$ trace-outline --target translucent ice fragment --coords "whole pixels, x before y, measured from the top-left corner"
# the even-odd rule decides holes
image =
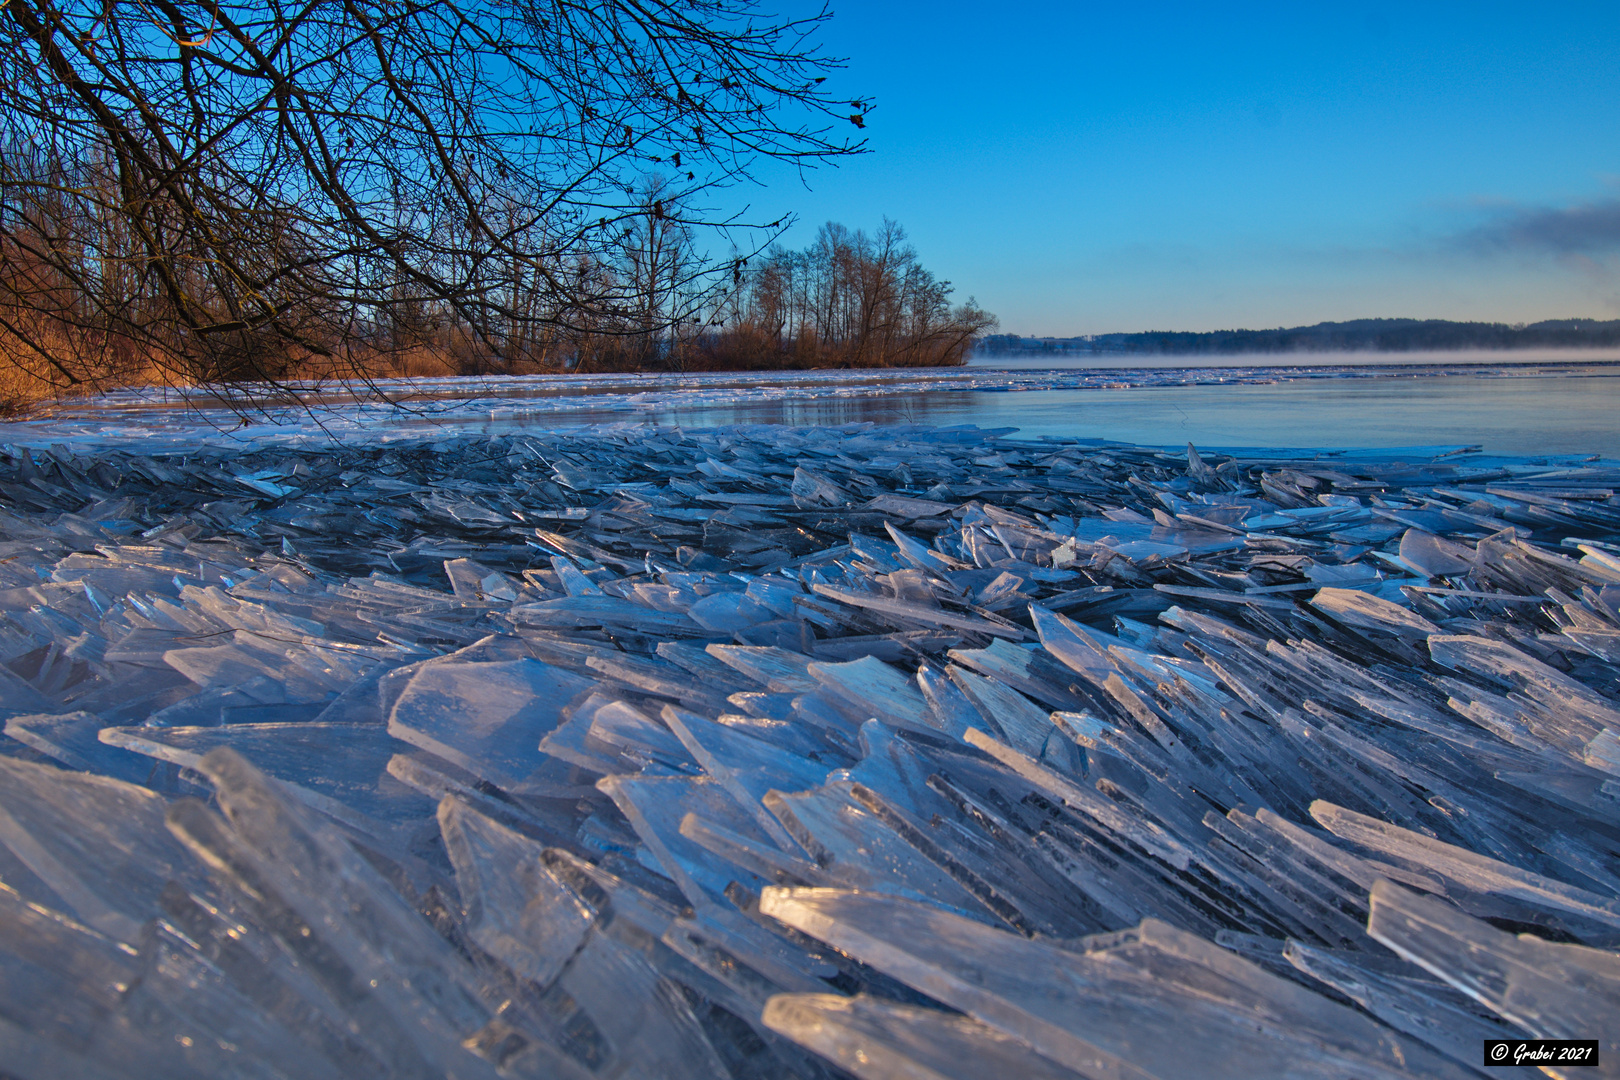
[[[760,801],[773,789],[795,791],[821,784],[828,769],[820,762],[808,760],[759,738],[674,707],[666,706],[660,716],[691,754],[711,776],[722,784],[755,821],[783,850],[798,854],[795,841]]]
[[[921,570],[939,572],[955,568],[959,565],[955,560],[949,560],[947,556],[926,547],[914,539],[897,529],[891,524],[885,523],[885,528],[897,547],[900,558]]]
[[[681,613],[665,612],[618,597],[603,595],[583,595],[515,605],[508,614],[520,626],[566,628],[600,626],[619,627],[653,635],[694,636],[703,633],[702,628]]]
[[[1600,1039],[1600,1061],[1609,1053],[1620,1053],[1620,1034],[1615,1033],[1614,1018],[1620,1015],[1620,954],[1574,945],[1547,942],[1529,935],[1511,936],[1440,901],[1420,896],[1388,882],[1379,882],[1371,892],[1368,933],[1407,960],[1417,964],[1500,1015],[1542,1039]]]
[[[680,823],[689,813],[760,844],[773,845],[749,814],[721,784],[706,777],[649,777],[613,775],[602,778],[598,784],[630,822],[640,840],[653,853],[663,874],[675,883],[694,905],[723,903],[727,885],[739,880],[755,891],[764,884],[760,879],[715,857],[713,853],[681,833]]]
[[[885,493],[870,500],[863,508],[869,510],[907,520],[939,516],[950,512],[955,507],[951,504],[911,497]]]
[[[904,620],[1003,637],[1016,641],[1024,640],[1027,635],[1023,628],[1005,620],[959,614],[941,608],[825,584],[815,584],[812,589],[817,594],[851,606],[897,617]]]
[[[796,503],[803,507],[826,506],[843,506],[853,501],[847,491],[825,475],[814,470],[799,467],[795,469],[790,491]]]
[[[1396,604],[1357,590],[1330,587],[1319,589],[1310,603],[1335,618],[1351,625],[1409,637],[1424,637],[1434,633],[1441,633],[1440,629],[1426,619]]]
[[[272,723],[188,728],[107,728],[99,735],[102,743],[190,769],[198,768],[203,757],[216,748],[229,747],[278,780],[307,805],[339,821],[370,832],[376,822],[413,825],[431,813],[431,803],[394,783],[385,770],[392,755],[407,748],[375,724]]]
[[[1312,581],[1331,587],[1338,587],[1348,590],[1360,587],[1375,586],[1383,580],[1377,569],[1364,564],[1334,565],[1319,563],[1314,563],[1306,568],[1307,577]]]
[[[854,888],[924,900],[965,912],[983,913],[985,909],[975,896],[870,811],[855,797],[853,781],[840,781],[799,793],[770,792],[765,803],[799,844],[827,874]]]
[[[126,942],[138,941],[141,924],[156,913],[158,900],[168,879],[190,879],[189,860],[162,828],[165,801],[151,791],[115,780],[0,757],[0,840],[55,896],[38,899],[68,912],[104,934]]]
[[[707,653],[733,669],[779,693],[801,693],[817,689],[818,683],[808,670],[810,658],[802,654],[771,646],[741,646],[715,644],[707,646]]]
[[[284,795],[281,789],[231,750],[219,749],[206,756],[199,766],[215,785],[226,823],[196,800],[180,800],[166,814],[169,829],[227,883],[339,1004],[396,1057],[393,1065],[407,1075],[428,1075],[422,1063],[448,1074],[494,1078],[496,1070],[464,1048],[491,1020],[494,1008],[480,1000],[481,981],[471,965],[413,909],[331,826],[322,824]]]
[[[852,998],[829,994],[780,994],[768,1000],[762,1016],[764,1025],[812,1050],[862,1080],[984,1080],[988,1077],[1017,1077],[1032,1080],[1077,1080],[1081,1075],[1038,1055],[1027,1045],[990,1026],[964,1016],[862,996]]]
[[[142,973],[122,1006],[129,1019],[154,1034],[162,1033],[176,1044],[188,1067],[204,1075],[255,1075],[338,1079],[347,1073],[311,1041],[309,1028],[293,1028],[277,1017],[266,1014],[250,996],[258,987],[244,987],[227,977],[194,942],[160,922],[142,943]]]
[[[1605,728],[1587,744],[1584,759],[1587,765],[1615,775],[1620,775],[1620,739],[1612,729]],[[10,734],[10,721],[6,727]]]
[[[953,682],[929,665],[919,665],[916,676],[917,682],[929,707],[933,725],[954,738],[961,738],[968,727],[982,727],[986,725],[983,715]],[[999,730],[992,733],[1000,736]]]
[[[1321,949],[1290,940],[1284,949],[1284,958],[1297,969],[1339,991],[1386,1024],[1422,1041],[1462,1063],[1473,1065],[1485,1040],[1523,1038],[1526,1034],[1520,1029],[1477,1016],[1473,1008],[1449,987],[1413,977],[1418,969],[1408,968],[1409,975],[1397,974],[1374,965],[1375,954]],[[1519,1069],[1522,1074],[1531,1075],[1531,1069]]]
[[[606,656],[592,655],[585,658],[586,666],[592,671],[601,673],[618,682],[648,694],[685,703],[691,707],[706,708],[717,706],[723,697],[693,678],[690,672],[676,664],[657,658],[620,653]]]
[[[446,797],[438,807],[438,820],[448,856],[454,866],[469,938],[517,974],[544,987],[550,984],[580,948],[594,919],[574,893],[558,882],[542,861],[542,846],[482,814],[460,800]]]
[[[27,901],[10,887],[0,883],[0,962],[7,974],[0,987],[0,1046],[5,1047],[6,1071],[24,1080],[41,1080],[66,1075],[106,1078],[131,1076],[112,1063],[91,1061],[113,1048],[123,1054],[122,1062],[153,1068],[152,1049],[139,1030],[120,1030],[117,1013],[122,998],[140,974],[137,950],[36,901]],[[174,1067],[172,1043],[158,1059],[162,1066]]]
[[[568,702],[593,684],[585,678],[529,658],[513,661],[427,664],[416,670],[389,714],[388,732],[397,738],[423,748],[511,792],[522,793],[526,782],[546,760],[538,747],[540,739],[556,727]]]
[[[173,649],[163,654],[164,661],[201,687],[231,687],[259,676],[278,677],[285,665],[281,654],[258,647],[251,636],[239,631],[234,636],[239,639],[236,643],[189,648]]]
[[[181,1078],[227,1075],[261,1078],[309,1077],[336,1080],[344,1074],[306,1038],[312,1025],[292,1029],[262,1009],[188,941],[159,923],[142,936],[140,950],[102,935],[43,905],[23,902],[19,895],[0,884],[0,962],[7,974],[0,986],[0,1045],[5,1047],[6,1073],[21,1080],[163,1076]]]
[[[80,711],[66,714],[38,714],[13,717],[5,721],[5,733],[67,767],[134,783],[144,782],[153,768],[150,759],[108,745],[98,740],[98,732],[107,725],[95,714]]]
[[[715,593],[698,600],[688,611],[689,618],[706,629],[721,633],[736,633],[773,618],[775,614],[768,608],[743,593]]]
[[[611,701],[594,710],[591,717],[590,733],[593,739],[648,758],[677,766],[689,766],[693,759],[679,737],[670,728],[623,701]]]
[[[1431,635],[1427,643],[1432,661],[1442,666],[1480,675],[1496,683],[1519,691],[1537,707],[1524,711],[1524,721],[1538,737],[1579,759],[1583,756],[1585,745],[1606,726],[1620,731],[1620,708],[1591,688],[1505,642],[1473,635]]]
[[[562,1051],[590,1075],[607,1078],[654,1077],[671,1080],[702,1080],[729,1075],[708,1040],[688,998],[682,989],[660,974],[643,950],[593,928],[580,948],[535,1010]],[[542,1060],[529,1072],[538,1078],[553,1075]]]
[[[870,789],[917,821],[929,821],[936,813],[949,812],[949,806],[928,785],[929,777],[940,768],[941,754],[925,755],[896,729],[880,721],[870,720],[860,728],[859,743],[863,757],[853,766],[830,774],[829,779],[854,781]]]
[[[1079,785],[978,730],[970,729],[964,734],[964,741],[982,750],[1017,773],[1034,786],[1055,797],[1068,807],[1093,819],[1112,832],[1180,869],[1186,869],[1193,862],[1193,854],[1183,843],[1156,823],[1136,816],[1123,805]]]
[[[603,590],[575,565],[573,561],[565,556],[552,556],[551,563],[565,591],[570,597],[587,596],[603,596]]]
[[[1589,544],[1581,544],[1577,548],[1584,553],[1579,564],[1600,581],[1620,582],[1620,560],[1612,552],[1606,551]]]
[[[804,596],[803,588],[795,581],[774,576],[758,578],[748,584],[745,592],[748,597],[776,615],[787,619],[796,618],[798,613],[795,601]]]
[[[1100,685],[1111,675],[1116,673],[1116,666],[1103,647],[1089,630],[1061,615],[1032,604],[1030,611],[1035,628],[1045,649],[1068,667]]]
[[[1038,758],[1053,727],[1048,711],[1035,705],[1021,694],[993,680],[952,665],[946,672],[993,728],[1003,733],[1011,747],[1026,755]]]
[[[396,662],[379,665],[377,669],[350,685],[331,701],[316,718],[319,722],[334,723],[373,723],[381,725],[386,724],[387,714],[382,704],[379,688],[380,680],[391,671],[396,670],[398,666]]]
[[[1268,973],[1209,942],[1150,919],[1136,929],[1079,941],[1067,949],[995,929],[937,908],[892,897],[836,890],[769,888],[762,896],[760,910],[837,948],[1036,1050],[1040,1055],[1083,1074],[1138,1078],[1195,1076],[1236,1080],[1260,1075],[1402,1077],[1468,1075],[1467,1071],[1347,1008]]]
[[[889,665],[870,656],[843,663],[810,663],[806,670],[817,682],[823,694],[836,701],[843,712],[861,722],[874,717],[896,726],[938,730],[931,721],[928,706],[914,682]]]
[[[1311,804],[1310,814],[1334,835],[1476,892],[1502,895],[1550,910],[1568,912],[1611,927],[1620,928],[1620,900],[1606,898],[1397,826],[1319,800]]]
[[[1087,703],[1065,687],[1072,678],[1066,670],[1053,662],[1050,655],[1043,649],[1033,649],[1011,644],[1001,639],[995,639],[984,649],[953,649],[948,653],[951,659],[986,676],[993,678],[1055,709],[1082,709]]]
[[[0,716],[36,714],[50,714],[57,708],[44,694],[6,668],[0,666]]]
[[[764,683],[741,675],[740,669],[723,662],[698,645],[684,642],[661,642],[657,647],[657,655],[695,676],[715,693],[724,696],[731,692],[755,689]]]
[[[723,711],[716,721],[738,729],[788,751],[813,760],[833,760],[841,756],[818,730],[799,723],[792,707],[797,695],[743,692],[731,695],[727,700],[727,705],[739,711]]]
[[[595,692],[563,709],[563,721],[540,741],[539,749],[542,753],[595,774],[633,773],[639,771],[646,762],[624,754],[625,744],[598,739],[592,732],[597,713],[611,706],[622,704],[616,698]],[[670,736],[685,757],[684,749]]]
[[[1176,560],[1188,554],[1188,549],[1178,544],[1144,540],[1108,543],[1108,538],[1104,538],[1100,544],[1111,549],[1115,554],[1135,563],[1143,563],[1155,560]],[[1171,531],[1166,531],[1166,536],[1177,535]]]

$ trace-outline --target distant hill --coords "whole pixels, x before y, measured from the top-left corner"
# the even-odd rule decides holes
[[[1567,319],[1518,324],[1406,319],[1363,319],[1343,322],[1325,322],[1310,326],[1257,330],[1240,329],[1205,332],[1154,331],[1104,334],[1070,338],[1028,338],[1010,334],[990,335],[980,340],[979,352],[996,355],[1063,353],[1173,354],[1181,355],[1360,351],[1395,352],[1485,349],[1620,347],[1620,320]]]

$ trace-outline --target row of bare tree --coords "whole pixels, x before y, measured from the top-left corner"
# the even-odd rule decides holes
[[[800,251],[772,250],[734,301],[726,333],[720,334],[707,351],[739,367],[872,367],[960,365],[976,340],[998,323],[972,299],[954,308],[950,305],[951,282],[939,280],[921,265],[901,226],[887,218],[874,236],[833,222],[823,226],[810,246]]]
[[[273,325],[217,328],[189,351],[183,332],[161,323],[169,285],[220,320],[233,309],[223,296],[232,282],[200,252],[181,260],[173,244],[168,278],[146,273],[126,254],[141,248],[122,215],[89,213],[86,209],[116,197],[114,169],[92,165],[67,175],[29,143],[0,146],[0,199],[27,194],[28,226],[0,232],[0,333],[9,337],[11,370],[27,369],[44,385],[92,387],[170,377],[161,364],[181,358],[188,381],[226,386],[306,378],[630,370],[687,370],[954,365],[962,363],[975,340],[997,323],[973,302],[951,307],[951,286],[924,269],[899,224],[886,220],[874,236],[829,222],[805,250],[772,249],[760,259],[733,258],[720,272],[697,249],[698,224],[672,183],[659,174],[644,179],[614,228],[591,249],[579,248],[538,266],[532,261],[488,256],[460,271],[504,318],[472,322],[457,306],[418,283],[387,276],[368,280],[357,261],[351,290],[373,293],[365,305],[327,294],[323,303],[288,308]],[[296,232],[296,222],[258,222],[267,239]],[[474,261],[451,240],[440,255],[445,262]]]
[[[921,265],[901,226],[886,219],[875,236],[831,222],[821,227],[812,245],[799,251],[774,247],[761,259],[734,259],[729,283],[701,278],[690,229],[675,213],[679,207],[650,208],[660,187],[648,186],[649,207],[636,224],[625,229],[614,260],[596,267],[601,278],[633,299],[627,310],[551,337],[547,354],[553,367],[562,370],[729,370],[852,367],[948,366],[962,364],[978,339],[997,326],[997,319],[972,301],[952,307],[950,282],[940,280]]]

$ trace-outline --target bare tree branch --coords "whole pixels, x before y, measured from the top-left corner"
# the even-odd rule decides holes
[[[764,247],[779,224],[716,219],[695,210],[713,190],[746,179],[761,158],[810,165],[862,150],[842,103],[820,88],[838,62],[817,52],[811,37],[829,14],[780,20],[741,0],[229,0],[7,0],[0,16],[0,310],[0,352],[41,359],[54,380],[94,386],[129,377],[133,364],[174,383],[278,383],[299,365],[321,359],[333,375],[367,377],[383,358],[424,347],[462,351],[482,364],[551,363],[563,337],[607,333],[665,340],[725,278],[731,264],[702,259],[696,235],[707,228],[750,251]],[[641,248],[654,262],[626,263],[627,228]]]

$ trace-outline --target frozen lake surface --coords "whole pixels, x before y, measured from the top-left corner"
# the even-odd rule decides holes
[[[1081,424],[1031,435],[975,426],[719,424],[766,411],[980,406],[1049,402],[1054,425],[1085,403],[1312,391],[1298,400],[1425,387],[1534,386],[1548,371],[1438,377],[1241,371],[1219,386],[1183,373],[967,372],[629,380],[631,407],[584,379],[408,386],[424,416],[326,396],[307,423],[239,428],[131,394],[0,431],[0,805],[0,1070],[14,1078],[710,1080],[1477,1078],[1485,1039],[1594,1038],[1613,1077],[1620,1039],[1620,462],[1470,453],[1463,446],[1227,455],[1106,443]],[[1367,404],[1361,431],[1431,442],[1443,416],[1407,433]]]
[[[386,381],[377,386],[405,410],[355,398],[339,389],[311,389],[307,414],[278,413],[302,433],[256,422],[247,426],[203,395],[190,401],[203,411],[187,412],[178,394],[132,391],[63,406],[43,420],[0,426],[0,441],[38,445],[70,438],[115,442],[135,438],[160,440],[298,441],[316,421],[334,435],[375,439],[420,437],[434,431],[508,433],[637,420],[692,428],[751,423],[827,426],[858,422],[1016,427],[1022,436],[1081,437],[1159,446],[1195,445],[1211,448],[1387,448],[1420,445],[1480,445],[1488,455],[1620,455],[1620,363],[1526,363],[1347,366],[1319,363],[1292,366],[1107,369],[998,370],[979,366],[956,369],[659,375],[591,375]]]

